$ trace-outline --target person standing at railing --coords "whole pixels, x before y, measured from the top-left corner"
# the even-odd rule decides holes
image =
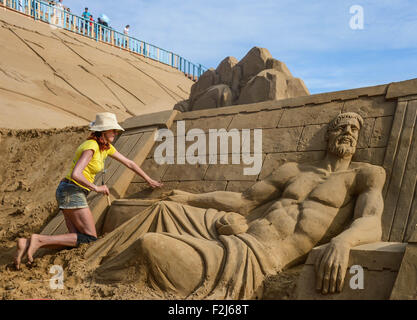
[[[126,25],[126,27],[124,28],[125,42],[124,40],[125,44],[125,48],[128,48],[129,35],[129,31],[130,25]]]
[[[56,15],[55,13],[56,20],[55,24],[61,26],[63,25],[63,21],[64,11],[65,8],[63,4],[63,0],[59,0],[59,2],[55,5],[57,9],[56,11],[55,9]]]
[[[99,27],[101,30],[101,40],[105,42],[110,42],[110,35],[109,37],[110,27],[109,28],[110,19],[104,14],[102,14],[98,17],[97,22],[98,24],[108,28],[104,28],[100,26]]]
[[[91,15],[91,13],[87,10],[89,10],[88,7],[85,7],[85,11],[82,13],[82,17],[86,19],[87,20],[89,20]]]
[[[88,10],[88,7],[85,7],[85,11],[82,13],[82,17],[86,20],[90,20],[91,14]],[[82,29],[88,30],[88,23],[86,21],[82,21]]]
[[[58,9],[64,10],[63,0],[59,0],[59,1],[56,5]]]
[[[90,20],[89,18],[90,22],[90,36],[93,36],[94,37],[93,31],[93,27],[94,23],[93,15],[90,15]]]

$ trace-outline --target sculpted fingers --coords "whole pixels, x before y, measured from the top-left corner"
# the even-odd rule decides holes
[[[339,266],[339,271],[337,276],[336,285],[337,292],[341,292],[342,290],[344,280],[343,273],[341,266]]]
[[[331,255],[327,260],[325,264],[325,266],[323,278],[323,283],[322,292],[323,294],[327,294],[329,291],[330,280],[333,267],[333,256]]]
[[[343,288],[344,284],[344,280],[346,275],[348,263],[344,263],[340,265],[337,280],[337,292],[341,292]]]
[[[330,251],[327,249],[326,249],[322,258],[321,259],[317,274],[316,284],[316,288],[319,292],[320,291],[323,289],[323,281],[325,273],[326,264],[329,257]]]
[[[333,264],[332,269],[330,277],[329,292],[330,293],[335,293],[336,291],[337,278],[339,273],[340,268],[340,264],[336,262],[334,263]]]

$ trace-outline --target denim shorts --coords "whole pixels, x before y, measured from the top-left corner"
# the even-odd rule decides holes
[[[59,209],[72,209],[87,208],[88,206],[87,200],[86,196],[88,195],[88,190],[74,184],[61,181],[56,190],[56,199],[58,203]]]

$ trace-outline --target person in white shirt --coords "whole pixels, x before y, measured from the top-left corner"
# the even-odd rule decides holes
[[[65,9],[64,5],[63,4],[63,0],[58,0],[60,1],[55,4],[56,8],[60,10],[55,10],[55,24],[58,25],[62,26],[63,25],[63,21],[64,17],[63,13]]]
[[[128,39],[129,33],[129,31],[130,25],[126,25],[125,29],[124,27],[125,42],[125,46],[127,49],[128,45],[128,43],[129,37]]]

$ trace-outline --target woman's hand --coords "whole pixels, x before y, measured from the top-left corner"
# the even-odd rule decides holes
[[[103,186],[96,186],[94,190],[94,191],[98,193],[102,193],[106,195],[110,195],[110,193],[108,187],[105,185],[101,185]]]
[[[159,188],[163,186],[164,185],[160,182],[156,181],[152,179],[149,179],[147,182],[151,188]]]

